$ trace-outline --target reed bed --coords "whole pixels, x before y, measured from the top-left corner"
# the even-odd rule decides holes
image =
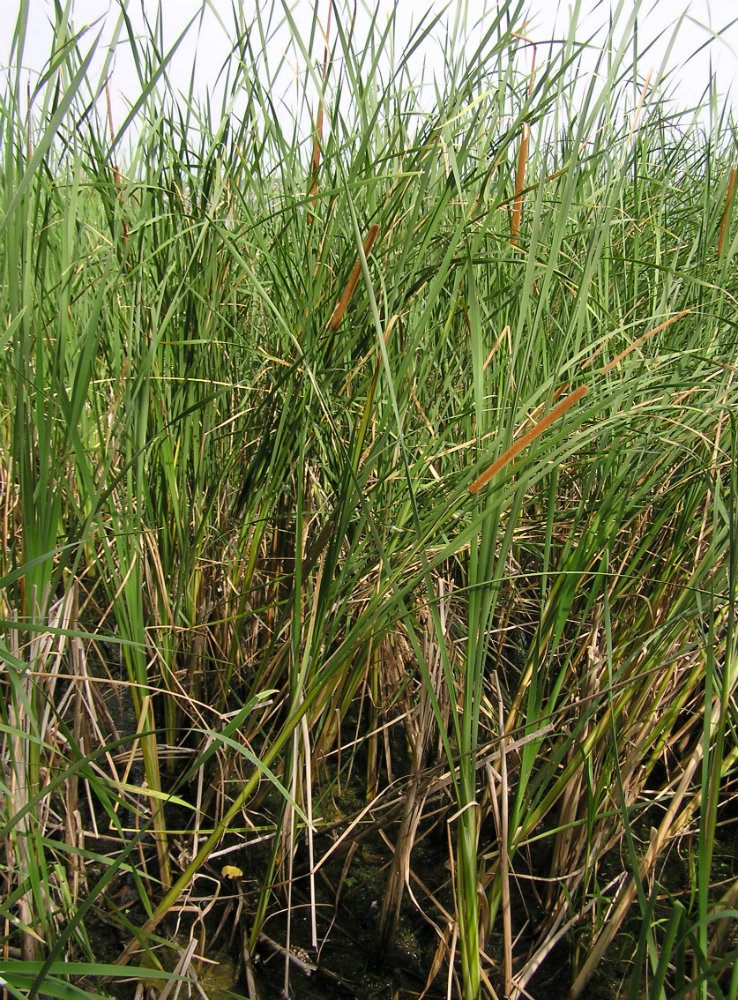
[[[738,994],[738,886],[735,831],[738,535],[736,124],[710,93],[692,113],[670,106],[637,45],[638,5],[617,7],[594,75],[583,77],[576,19],[563,42],[527,38],[522,4],[449,28],[429,15],[405,45],[397,41],[396,11],[360,29],[352,4],[314,10],[310,32],[299,32],[288,6],[233,10],[233,48],[222,74],[222,101],[174,90],[160,19],[141,38],[122,7],[102,71],[90,72],[101,42],[60,3],[48,66],[29,87],[22,68],[30,5],[22,2],[0,104],[1,378],[0,720],[1,976],[10,997],[162,996],[193,982],[208,996],[207,964],[232,970],[226,989],[254,1000],[275,996],[735,998]],[[114,44],[127,43],[134,54],[141,86],[123,123],[105,103]],[[297,99],[277,101],[285,64],[299,66]],[[417,69],[419,52],[441,47],[443,70]],[[268,44],[280,24],[292,41],[277,59]]]

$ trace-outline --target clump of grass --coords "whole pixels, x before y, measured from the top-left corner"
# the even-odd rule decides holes
[[[714,854],[734,807],[737,560],[735,124],[728,115],[692,125],[661,103],[658,80],[637,77],[636,15],[614,18],[596,70],[582,96],[575,23],[567,41],[546,46],[526,36],[521,5],[447,32],[432,107],[412,58],[441,28],[429,16],[398,52],[396,12],[358,34],[352,10],[338,5],[301,35],[288,8],[235,14],[234,48],[223,71],[223,104],[173,89],[161,23],[140,38],[122,6],[112,42],[128,41],[142,84],[120,133],[105,99],[112,45],[99,80],[89,74],[98,43],[59,8],[50,60],[27,101],[21,68],[29,7],[22,4],[0,111],[3,347],[2,488],[2,791],[4,979],[13,995],[84,995],[134,973],[148,982],[162,943],[179,952],[176,976],[198,978],[196,949],[213,952],[230,921],[249,996],[261,993],[254,952],[265,943],[285,961],[282,988],[321,960],[366,836],[387,863],[369,954],[391,967],[398,928],[416,912],[432,934],[417,995],[522,996],[566,954],[571,997],[589,990],[598,965],[635,936],[616,990],[633,996],[736,996],[735,881],[719,882]],[[282,71],[267,43],[282,21],[303,87],[289,115],[276,101]],[[417,873],[420,841],[440,851],[431,884]],[[675,890],[669,868],[688,872]]]

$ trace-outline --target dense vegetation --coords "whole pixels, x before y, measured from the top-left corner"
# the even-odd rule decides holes
[[[359,30],[352,5],[315,12],[309,35],[298,32],[286,7],[234,15],[234,48],[221,78],[223,102],[174,91],[160,22],[142,39],[121,9],[116,36],[132,46],[142,85],[123,124],[102,112],[113,47],[94,78],[95,30],[76,34],[61,3],[47,69],[29,90],[22,66],[29,5],[22,3],[0,107],[1,376],[0,775],[2,978],[11,997],[129,995],[194,980],[208,993],[207,963],[233,964],[227,984],[241,995],[495,997],[737,997],[738,991],[736,832],[738,230],[734,212],[736,125],[712,98],[690,116],[665,102],[636,45],[636,11],[614,19],[594,75],[583,76],[577,30],[555,44],[527,39],[521,6],[446,32],[430,16],[399,50],[394,15]],[[417,59],[435,37],[444,51],[444,70],[420,81]],[[299,65],[299,96],[289,107],[278,99],[285,66]],[[268,44],[281,20],[294,29],[286,53]]]

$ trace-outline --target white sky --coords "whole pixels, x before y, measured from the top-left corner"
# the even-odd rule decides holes
[[[702,95],[713,73],[720,98],[729,100],[738,118],[738,2],[730,0],[644,0],[639,21],[639,48],[642,52],[652,38],[660,39],[638,67],[643,77],[652,66],[658,70],[680,14],[686,10],[669,58],[669,89],[684,108],[703,102]],[[197,86],[200,91],[212,85],[230,47],[226,32],[211,10],[204,19],[199,34],[194,31],[180,50],[170,76],[186,92],[195,54],[197,58]],[[50,22],[53,12],[53,0],[29,0],[29,27],[24,60],[31,76],[41,68],[49,54]],[[561,36],[570,21],[569,4],[552,2],[528,0],[530,15],[525,34],[538,42]],[[136,96],[138,87],[129,56],[122,46],[117,53],[111,83],[117,125],[125,115],[126,100]],[[397,14],[400,37],[428,9],[439,12],[446,8],[445,18],[453,19],[467,0],[401,0]],[[72,5],[76,30],[96,21],[111,31],[119,10],[118,0],[75,0]],[[189,19],[201,6],[201,0],[162,0],[166,41],[171,42]],[[610,8],[618,6],[618,0],[584,0],[578,35],[582,39],[607,20]],[[5,16],[0,18],[0,67],[7,67],[14,27],[21,0],[4,0]],[[153,22],[160,0],[128,0],[128,10],[134,24],[140,25],[142,6]],[[309,24],[313,0],[291,0],[298,24]],[[232,0],[209,0],[228,26],[232,23]],[[468,17],[476,17],[481,10],[481,0],[468,0]],[[257,0],[240,0],[247,22]],[[624,9],[623,23],[637,0],[622,0]],[[391,0],[377,0],[382,16],[391,7]],[[321,19],[325,18],[328,0],[318,0]],[[359,8],[364,5],[374,0],[359,0]],[[274,0],[276,8],[281,11],[281,0]],[[262,8],[271,0],[261,0]]]

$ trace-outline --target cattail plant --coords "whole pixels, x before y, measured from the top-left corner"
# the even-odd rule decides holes
[[[736,997],[734,848],[737,550],[735,120],[709,96],[697,118],[666,102],[658,72],[642,77],[637,5],[617,5],[589,75],[575,18],[562,42],[545,43],[517,3],[475,20],[470,6],[450,20],[430,13],[402,40],[397,12],[311,5],[307,29],[290,5],[233,5],[229,54],[213,91],[178,84],[171,67],[184,42],[212,12],[209,3],[167,44],[162,11],[139,31],[132,6],[109,14],[113,34],[75,27],[72,5],[57,5],[49,60],[36,79],[21,68],[34,5],[22,2],[0,97],[0,300],[3,316],[0,430],[0,653],[2,979],[13,996],[123,995],[126,980],[199,983],[209,962],[238,959],[241,994],[308,993],[314,972],[364,995],[482,998],[547,995],[553,975],[574,998],[597,988],[607,997]],[[114,52],[128,47],[140,84],[125,113],[116,110]]]

